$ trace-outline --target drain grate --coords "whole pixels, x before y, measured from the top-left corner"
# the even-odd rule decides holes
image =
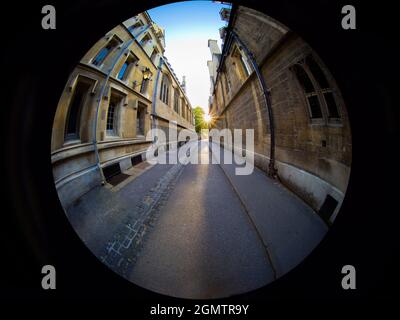
[[[107,181],[108,181],[114,177],[115,176],[121,174],[121,169],[119,163],[114,163],[116,164],[113,164],[103,168],[103,173]]]
[[[319,215],[326,221],[330,221],[329,220],[334,212],[338,204],[338,201],[328,194],[326,197],[326,198],[319,211]]]
[[[142,162],[142,156],[140,155],[138,155],[131,158],[132,167],[133,166],[134,166]]]
[[[114,186],[118,185],[120,183],[129,177],[131,176],[123,173],[121,173],[116,175],[115,175],[108,180],[106,181],[109,183]]]

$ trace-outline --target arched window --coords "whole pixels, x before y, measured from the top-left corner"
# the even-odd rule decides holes
[[[169,87],[170,85],[168,77],[164,73],[161,84],[160,96],[160,100],[164,102],[164,103],[168,105],[169,101]]]
[[[340,113],[334,97],[334,91],[331,86],[319,64],[315,60],[311,54],[302,61],[294,65],[292,70],[295,72],[297,78],[303,89],[308,102],[310,113],[310,119],[320,119],[327,118],[328,121],[332,119],[336,120],[340,119]]]
[[[295,73],[297,78],[303,89],[308,102],[309,109],[311,118],[314,119],[322,118],[322,114],[321,107],[318,96],[317,91],[312,82],[312,81],[302,65],[297,64],[293,66],[293,70]]]
[[[177,114],[179,111],[179,102],[180,98],[179,91],[176,87],[174,90],[174,110]]]
[[[306,64],[318,84],[324,99],[327,110],[327,114],[329,118],[340,118],[339,111],[334,98],[333,91],[327,80],[325,75],[319,64],[315,60],[311,54],[306,59]]]

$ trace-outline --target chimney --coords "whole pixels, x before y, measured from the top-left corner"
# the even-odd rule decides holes
[[[221,52],[217,42],[217,40],[215,40],[209,39],[208,42],[208,46],[210,49],[210,51],[212,55],[215,54],[221,54]]]
[[[182,79],[182,83],[181,86],[183,90],[185,93],[186,95],[186,76],[184,75]]]
[[[228,22],[229,22],[230,17],[231,9],[227,8],[223,8],[220,10],[220,14],[221,20]]]

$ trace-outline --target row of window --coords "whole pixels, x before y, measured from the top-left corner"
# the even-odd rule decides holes
[[[328,122],[339,123],[341,118],[339,108],[336,102],[335,91],[330,84],[326,77],[325,73],[321,68],[312,55],[308,55],[307,57],[294,65],[291,69],[294,72],[307,100],[310,118],[312,123],[324,123]],[[232,51],[233,60],[236,67],[236,71],[243,80],[244,80],[251,74],[252,70],[245,56],[236,45]],[[225,71],[220,74],[226,94],[228,94],[232,90],[232,86],[229,72]],[[224,94],[222,88],[221,90],[222,99]],[[218,92],[216,92],[216,96],[218,96]]]
[[[111,94],[110,100],[107,112],[106,127],[106,131],[109,136],[119,136],[118,128],[119,110],[121,107],[123,97],[117,95]],[[138,103],[136,118],[136,136],[145,136],[145,116],[147,108],[143,103],[139,102]]]
[[[92,84],[83,78],[77,81],[73,95],[71,98],[67,114],[65,130],[65,141],[80,140],[80,127],[81,114],[84,107],[89,101],[90,97],[90,92]],[[112,92],[111,94],[107,111],[106,124],[106,131],[108,135],[114,136],[118,136],[118,117],[120,113],[120,109],[123,102],[123,97]],[[144,136],[145,132],[145,117],[147,106],[138,101],[136,120],[136,135]]]
[[[100,67],[111,54],[113,50],[120,46],[122,42],[119,38],[114,35],[107,43],[97,54],[92,60],[91,63],[96,66]],[[138,65],[139,60],[131,51],[127,57],[124,63],[118,73],[117,78],[124,81],[124,80],[128,79],[129,75],[133,71],[133,66]],[[143,48],[147,42],[151,41],[151,36],[147,33],[142,39],[140,43]],[[158,49],[154,48],[150,56],[151,61],[154,63],[159,53]],[[140,92],[144,91],[145,87],[142,87]]]
[[[234,45],[230,57],[232,60],[232,64],[234,73],[238,79],[242,82],[246,80],[248,76],[252,73],[252,69],[246,57],[240,48],[236,45]],[[221,87],[218,87],[215,93],[217,100],[216,107],[220,106],[225,104],[225,95],[227,98],[232,90],[232,84],[231,75],[226,68],[220,74],[220,80]],[[213,79],[211,78],[211,79],[213,83]]]
[[[80,139],[79,135],[81,114],[83,107],[89,98],[89,91],[94,83],[84,77],[80,77],[76,84],[75,89],[68,108],[66,125],[65,130],[65,140],[67,141]],[[110,101],[107,113],[106,126],[107,134],[112,135],[117,135],[117,128],[116,121],[118,113],[118,107],[121,101],[117,96],[112,95]],[[109,39],[107,43],[97,54],[91,61],[93,65],[101,67],[114,50],[122,44],[122,41],[115,35]],[[125,81],[137,65],[139,60],[133,52],[129,52],[117,75],[118,80]],[[137,108],[137,134],[144,135],[144,130],[145,108],[141,105]],[[168,104],[169,98],[170,84],[166,76],[161,86],[161,92],[160,99]],[[145,95],[149,83],[149,79],[142,79],[140,86],[140,92]],[[146,34],[139,43],[143,46],[151,40],[150,34]],[[143,27],[143,23],[139,22],[128,29],[132,32],[136,29]],[[154,63],[156,58],[159,53],[155,47],[150,58]],[[174,110],[178,112],[178,102],[175,102]],[[191,122],[186,116],[182,115]]]
[[[83,108],[88,102],[90,98],[90,91],[94,84],[94,81],[88,78],[80,76],[77,81],[68,109],[65,130],[65,141],[80,140],[80,121]],[[106,133],[113,136],[118,135],[117,125],[118,111],[123,99],[122,97],[114,94],[111,94],[110,100],[107,112],[106,125]],[[139,103],[137,110],[137,135],[144,135],[144,123],[146,107]],[[191,111],[182,106],[182,112],[181,116],[193,124]],[[164,85],[168,82],[164,82],[161,87],[162,91],[161,96],[168,100],[169,86]],[[177,89],[174,89],[175,97],[178,97],[174,103],[174,110],[179,113],[179,93]],[[148,81],[143,81],[142,88],[147,85]],[[120,70],[125,70],[119,73],[126,72],[127,66]],[[184,106],[182,98],[181,105]]]
[[[183,100],[180,96],[179,92],[177,88],[174,89],[174,96],[173,103],[174,111],[179,114],[179,101],[181,101],[181,113],[180,115],[192,124],[193,124],[193,120],[192,118],[191,111],[187,110],[187,106],[185,105]],[[171,87],[169,78],[165,75],[163,75],[161,82],[160,92],[159,99],[165,103],[165,104],[169,105],[170,101],[170,89]]]

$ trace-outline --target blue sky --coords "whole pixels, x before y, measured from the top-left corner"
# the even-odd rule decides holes
[[[166,39],[166,46],[165,55],[168,59],[177,76],[181,80],[183,75],[186,75],[187,91],[188,97],[193,107],[200,105],[206,109],[208,106],[208,100],[210,89],[209,75],[206,61],[211,59],[211,55],[207,43],[208,39],[215,39],[219,41],[219,45],[221,45],[221,40],[219,34],[219,29],[227,24],[220,19],[219,12],[222,7],[227,7],[227,4],[214,3],[210,1],[188,1],[170,4],[152,9],[148,11],[153,21],[161,27],[165,29]]]

